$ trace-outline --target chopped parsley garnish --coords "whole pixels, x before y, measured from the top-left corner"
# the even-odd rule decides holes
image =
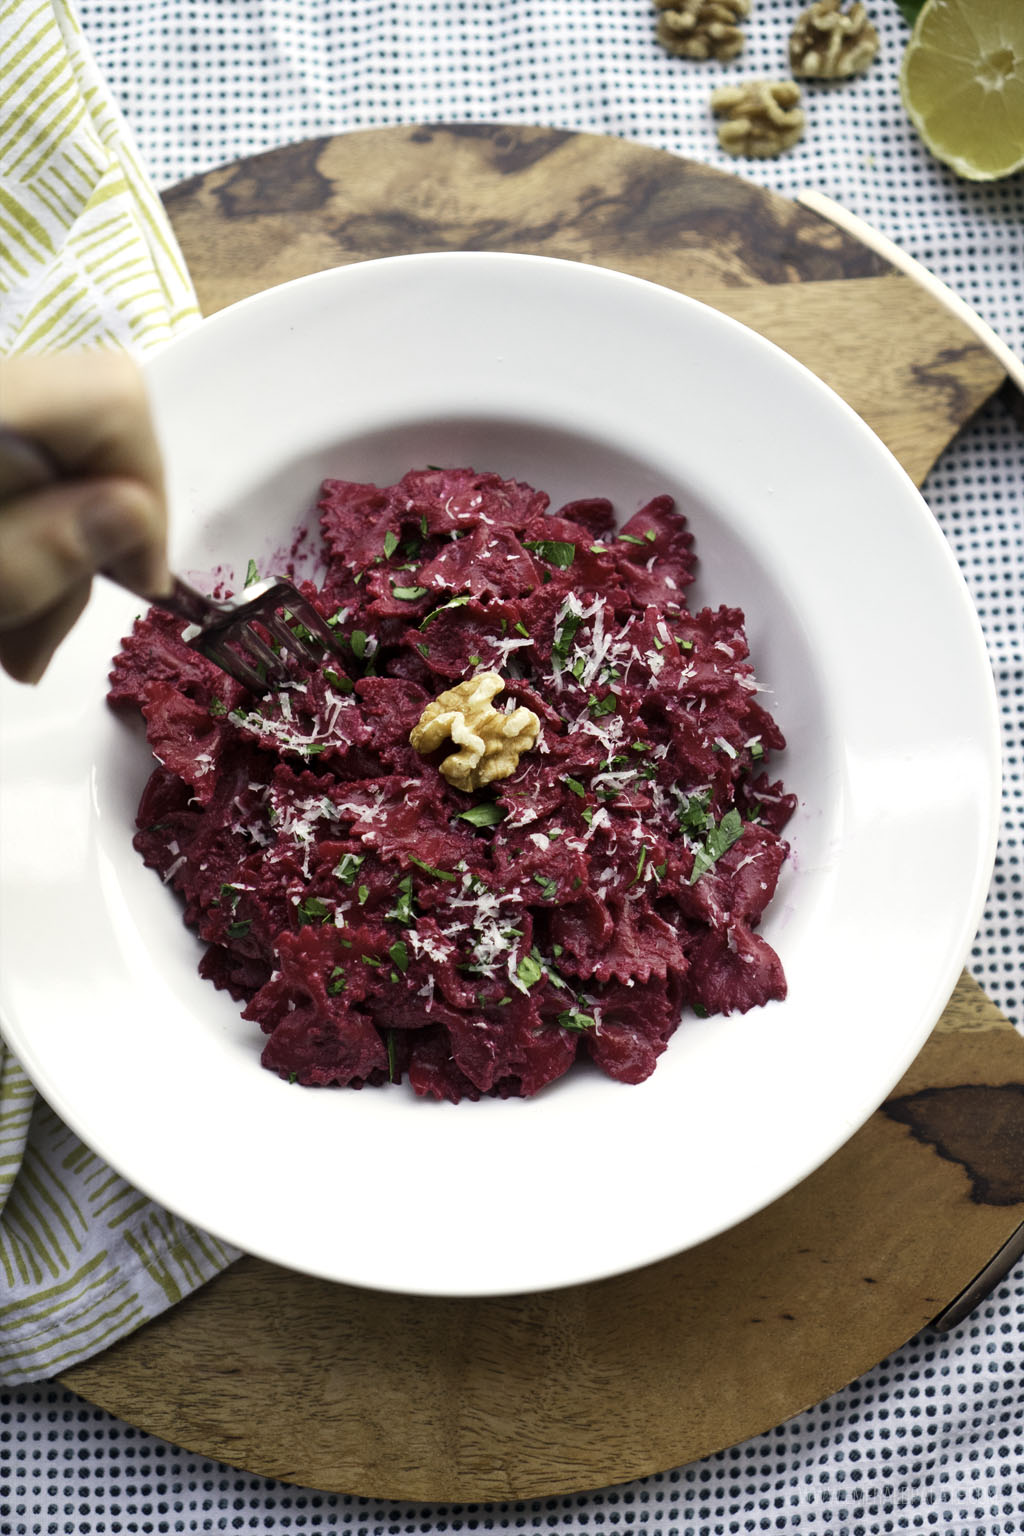
[[[357,873],[365,860],[365,855],[359,855],[351,853],[345,853],[333,870],[334,876],[339,879],[346,885],[351,886],[354,882]]]
[[[336,964],[333,968],[327,981],[326,988],[327,993],[332,996],[337,995],[345,989],[346,979],[343,967]]]
[[[259,581],[260,577],[258,567],[254,559],[250,558],[248,562],[244,583],[244,587],[248,587]]]
[[[298,910],[300,923],[325,922],[332,914],[332,908],[319,897],[311,896],[299,903]]]
[[[585,798],[586,790],[583,784],[575,778],[570,776],[565,776],[563,782],[573,793],[581,798]]]
[[[539,555],[542,559],[559,568],[565,569],[572,565],[575,557],[576,547],[575,543],[551,540],[530,540],[525,542],[525,547]]]
[[[557,1023],[563,1028],[578,1031],[582,1031],[596,1026],[596,1021],[594,1017],[577,1009],[569,1009],[557,1015]]]
[[[582,615],[568,613],[559,627],[553,643],[551,653],[552,659],[561,667],[567,660],[573,645],[576,634],[583,621]]]
[[[354,630],[349,637],[350,643],[353,653],[360,662],[366,658],[369,636],[363,630]]]
[[[407,947],[404,940],[397,940],[390,947],[388,953],[395,966],[404,974],[408,968],[409,960]]]
[[[597,718],[616,712],[617,706],[617,696],[610,692],[601,700],[591,693],[588,703],[588,708],[592,717]]]
[[[641,849],[634,876],[630,884],[634,884],[641,879],[643,871],[648,855],[648,849],[645,843]]]
[[[531,638],[529,631],[521,621],[517,621],[514,626],[517,633],[526,638]]]
[[[446,882],[456,882],[458,878],[456,874],[432,866],[413,854],[409,854],[410,861],[430,875]]]
[[[225,716],[228,713],[226,704],[218,697],[214,697],[209,706],[209,712],[212,717],[217,718]]]
[[[330,668],[324,668],[324,677],[335,689],[344,694],[349,694],[353,692],[354,684],[350,678]]]
[[[468,657],[468,663],[473,666],[477,666],[481,665],[481,656],[473,654]]]
[[[398,884],[398,895],[394,909],[386,915],[389,919],[411,926],[414,921],[412,877],[407,875]]]
[[[230,884],[222,884],[215,905],[228,905],[233,912],[242,893],[238,888]]]
[[[367,885],[359,885],[357,892],[357,897],[359,906],[365,905],[370,893]]]
[[[541,894],[544,900],[551,901],[555,900],[557,895],[557,883],[553,878],[534,873],[531,878],[541,887]]]
[[[226,930],[227,937],[234,939],[243,937],[248,934],[251,927],[251,919],[247,919],[233,922],[229,925]]]
[[[714,823],[709,811],[711,796],[711,789],[704,789],[683,796],[677,811],[677,817],[681,830],[689,832],[703,832]]]
[[[398,536],[393,530],[389,530],[384,534],[383,547],[384,555],[386,559],[390,559],[391,555],[397,550],[400,541]]]
[[[447,602],[433,609],[424,617],[419,626],[422,631],[429,623],[441,613],[464,605],[470,601],[471,594],[465,593],[453,597]]]
[[[517,966],[516,974],[519,979],[527,988],[531,987],[543,978],[543,966],[530,954],[522,957]]]
[[[713,824],[708,828],[703,846],[697,849],[689,883],[693,884],[742,836],[743,824],[738,810],[732,808],[717,825]]]
[[[622,533],[617,536],[619,540],[642,546],[644,542],[642,538],[626,533]]]
[[[409,587],[401,586],[392,586],[392,592],[394,597],[399,600],[412,602],[417,600],[426,595],[428,589],[423,586],[413,586]]]
[[[483,802],[459,814],[459,819],[465,820],[475,827],[484,827],[496,825],[504,819],[505,811],[495,802]]]

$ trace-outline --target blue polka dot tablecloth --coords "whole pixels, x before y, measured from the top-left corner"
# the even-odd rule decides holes
[[[815,186],[889,235],[962,295],[1019,354],[1024,354],[1024,174],[991,184],[962,182],[926,152],[901,109],[897,73],[908,29],[895,0],[867,0],[882,42],[879,57],[863,77],[805,90],[808,129],[801,143],[776,160],[733,162],[718,147],[707,99],[716,85],[787,76],[787,39],[803,0],[752,0],[744,53],[726,63],[700,64],[669,56],[656,42],[653,0],[272,0],[80,0],[77,12],[102,76],[127,118],[148,171],[159,188],[239,156],[311,136],[417,121],[525,122],[616,135],[728,169],[784,195]],[[48,1382],[0,1394],[0,1529],[15,1536],[48,1533],[342,1532],[362,1536],[506,1531],[588,1533],[638,1529],[660,1536],[740,1536],[763,1532],[856,1536],[935,1531],[950,1536],[1024,1534],[1024,1266],[1018,1266],[971,1317],[946,1337],[923,1334],[832,1399],[744,1445],[624,1487],[509,1505],[403,1505],[300,1489],[234,1471],[145,1435]],[[1021,865],[1024,822],[1024,433],[998,398],[959,436],[929,477],[924,491],[962,566],[985,628],[999,690],[1006,769],[1002,835],[991,893],[969,963],[976,978],[1019,1029],[1024,1021],[1024,897]],[[1010,11],[1023,0],[988,0]]]

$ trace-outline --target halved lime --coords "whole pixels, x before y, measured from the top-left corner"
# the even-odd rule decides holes
[[[901,91],[906,110],[929,150],[961,176],[976,180],[1000,179],[1024,167],[1024,0],[927,0],[918,18],[901,66]]]

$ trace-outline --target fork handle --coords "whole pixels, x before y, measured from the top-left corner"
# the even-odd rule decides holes
[[[174,575],[171,591],[157,600],[159,605],[192,624],[208,627],[212,619],[230,615],[230,610],[216,600],[202,594],[178,576]]]

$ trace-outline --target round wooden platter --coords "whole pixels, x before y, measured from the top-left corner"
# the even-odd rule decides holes
[[[329,1284],[248,1258],[122,1343],[62,1376],[71,1389],[141,1428],[235,1467],[310,1487],[397,1500],[508,1500],[596,1488],[687,1463],[768,1428],[838,1390],[936,1318],[1018,1231],[1024,1212],[1024,1042],[966,974],[924,1050],[887,1102],[826,1165],[771,1207],[705,1245],[640,1271],[564,1291],[476,1301],[417,1298]],[[535,252],[617,267],[692,294],[748,323],[808,364],[864,416],[919,482],[955,432],[1004,379],[1001,370],[959,321],[861,245],[803,209],[735,177],[622,141],[533,127],[463,124],[380,129],[286,147],[207,174],[167,193],[166,203],[207,313],[263,287],[332,265],[413,250],[480,248]],[[481,1220],[480,1241],[500,1212],[470,1217],[453,1204],[442,1220]]]

